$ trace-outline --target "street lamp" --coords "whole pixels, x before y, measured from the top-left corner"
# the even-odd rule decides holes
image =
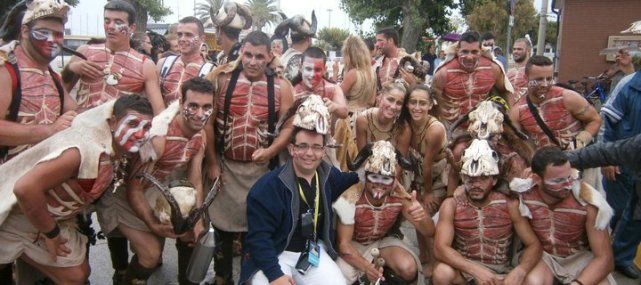
[[[329,22],[328,27],[332,28],[331,27],[331,14],[333,10],[334,9],[329,8],[327,9],[328,13],[328,24]]]

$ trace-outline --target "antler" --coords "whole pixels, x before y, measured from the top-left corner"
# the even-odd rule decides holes
[[[201,206],[192,210],[189,215],[179,229],[174,229],[176,233],[180,232],[183,233],[193,228],[205,210],[207,210],[213,201],[213,200],[218,193],[220,189],[220,176],[216,178],[212,187],[208,193]]]
[[[164,185],[153,176],[148,173],[144,172],[138,175],[138,176],[148,180],[158,188],[167,201],[171,209],[171,217],[170,219],[173,227],[176,234],[181,234],[185,232],[178,232],[177,228],[178,229],[182,228],[185,221],[183,217],[178,204],[174,197],[169,190],[169,188]]]
[[[373,143],[369,143],[361,149],[357,155],[353,162],[347,162],[348,169],[352,171],[355,171],[360,168],[361,165],[367,160],[370,155],[371,157],[372,151]]]

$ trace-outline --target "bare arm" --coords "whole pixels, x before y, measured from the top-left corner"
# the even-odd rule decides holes
[[[584,130],[591,134],[593,138],[598,132],[601,125],[601,118],[595,108],[587,102],[587,100],[577,93],[566,89],[563,93],[564,104],[567,110],[571,113],[573,117],[582,122],[584,126]]]
[[[520,116],[519,109],[517,106],[513,106],[509,111],[509,117],[512,123],[516,129],[521,130],[522,130],[522,128],[520,124]],[[527,94],[523,96],[528,96]]]
[[[518,208],[518,200],[509,199],[508,202],[508,210],[516,233],[525,246],[525,248],[518,264],[514,269],[510,271],[506,278],[505,284],[521,284],[528,272],[530,272],[539,261],[542,253],[542,247],[535,233],[531,228],[527,219],[522,216],[521,215]]]
[[[366,260],[352,244],[352,241],[354,229],[354,225],[346,225],[339,221],[337,222],[337,240],[340,257],[349,264],[368,275],[368,280],[375,280],[382,277],[382,272],[376,269],[373,263]]]
[[[598,209],[588,204],[587,211],[587,217],[585,226],[588,238],[589,244],[593,254],[593,258],[583,270],[576,279],[577,279],[587,285],[597,284],[606,278],[609,273],[613,271],[614,267],[614,261],[610,237],[607,229],[602,230],[598,230],[594,227]]]
[[[444,144],[446,139],[445,134],[445,129],[443,125],[437,122],[428,128],[425,140],[426,142],[426,147],[424,148],[426,151],[423,158],[422,168],[423,182],[424,187],[423,191],[424,195],[427,194],[432,194],[432,167],[435,162],[434,160]],[[433,209],[435,211],[439,209]],[[421,144],[424,142],[420,142]]]
[[[154,63],[150,60],[145,60],[143,64],[143,75],[145,79],[145,93],[151,104],[155,115],[159,114],[163,110],[166,108],[163,99],[160,87],[159,77],[156,71],[156,67]]]
[[[49,232],[56,226],[56,222],[47,209],[46,194],[49,190],[77,176],[77,172],[80,166],[81,159],[79,151],[75,148],[71,148],[64,151],[61,155],[54,159],[38,164],[16,181],[14,188],[14,193],[20,208],[31,224],[40,232],[44,233]]]
[[[409,152],[409,148],[412,134],[411,131],[409,124],[405,122],[403,122],[402,127],[402,129],[395,140],[396,140],[396,147],[400,152],[403,156],[407,156]]]
[[[329,112],[336,116],[338,118],[344,119],[347,118],[348,112],[348,110],[346,100],[341,88],[340,89],[338,85],[336,85],[334,89],[335,94],[333,96],[331,104],[328,105]],[[326,104],[328,104],[327,101]]]
[[[367,119],[365,114],[361,114],[356,118],[355,127],[356,137],[356,141],[357,147],[359,151],[369,142],[367,142],[368,136],[368,128]]]
[[[339,85],[342,92],[347,98],[346,94],[350,94],[349,93],[353,85],[356,81],[357,77],[356,73],[356,69],[351,69],[345,73],[343,80]]]
[[[13,95],[12,84],[0,84],[0,146],[15,146],[27,144],[35,144],[70,126],[71,122],[77,113],[70,111],[59,118],[52,124],[36,124],[28,125],[10,121],[6,119],[9,114],[9,110]],[[0,82],[12,82],[11,76],[4,66],[0,66]],[[75,102],[66,94],[65,106],[72,108],[75,106]]]
[[[427,213],[423,207],[418,201],[416,197],[417,195],[416,191],[412,191],[411,200],[403,199],[403,215],[406,220],[410,221],[420,234],[424,237],[431,237],[434,235],[435,227],[433,221],[427,214]],[[395,191],[401,191],[405,192],[405,189],[398,189]],[[398,184],[401,188],[400,184]]]

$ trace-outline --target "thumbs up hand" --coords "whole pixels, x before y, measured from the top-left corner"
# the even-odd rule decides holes
[[[417,194],[415,190],[411,194],[410,202],[406,210],[408,216],[410,221],[417,223],[427,219],[427,214],[424,208],[417,198]]]

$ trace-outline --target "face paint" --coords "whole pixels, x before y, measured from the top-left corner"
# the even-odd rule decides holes
[[[384,175],[376,173],[368,173],[366,176],[367,180],[372,183],[380,184],[385,185],[391,185],[394,181],[394,177],[392,176]]]
[[[322,59],[312,58],[306,58],[302,64],[302,69],[301,73],[303,82],[308,88],[312,88],[318,85],[323,80],[323,76],[325,71],[325,65]]]
[[[38,53],[44,57],[48,59],[53,59],[60,53],[60,49],[59,42],[62,42],[64,37],[62,33],[43,28],[41,29],[35,29],[31,30],[30,35],[30,40],[31,44]]]
[[[115,30],[120,33],[124,35],[128,35],[130,31],[129,30],[129,25],[126,23],[115,23],[114,26]]]
[[[190,103],[183,107],[183,114],[186,119],[198,128],[202,128],[212,114],[214,109],[208,105],[201,107],[194,103]],[[201,114],[197,111],[202,108]]]
[[[572,189],[574,185],[577,180],[573,177],[571,176],[566,178],[562,178],[550,179],[544,180],[545,188],[547,191],[554,192],[568,191]]]
[[[374,199],[381,199],[388,195],[392,189],[395,179],[393,176],[383,175],[379,173],[367,172],[365,176],[367,184],[366,187],[367,190]]]
[[[116,139],[119,145],[123,147],[127,152],[134,153],[138,152],[142,144],[146,141],[147,137],[147,133],[141,138],[131,137],[137,134],[142,130],[146,130],[150,125],[151,121],[150,120],[142,119],[135,115],[131,114],[126,116],[122,121],[118,128],[114,133],[114,139]]]

